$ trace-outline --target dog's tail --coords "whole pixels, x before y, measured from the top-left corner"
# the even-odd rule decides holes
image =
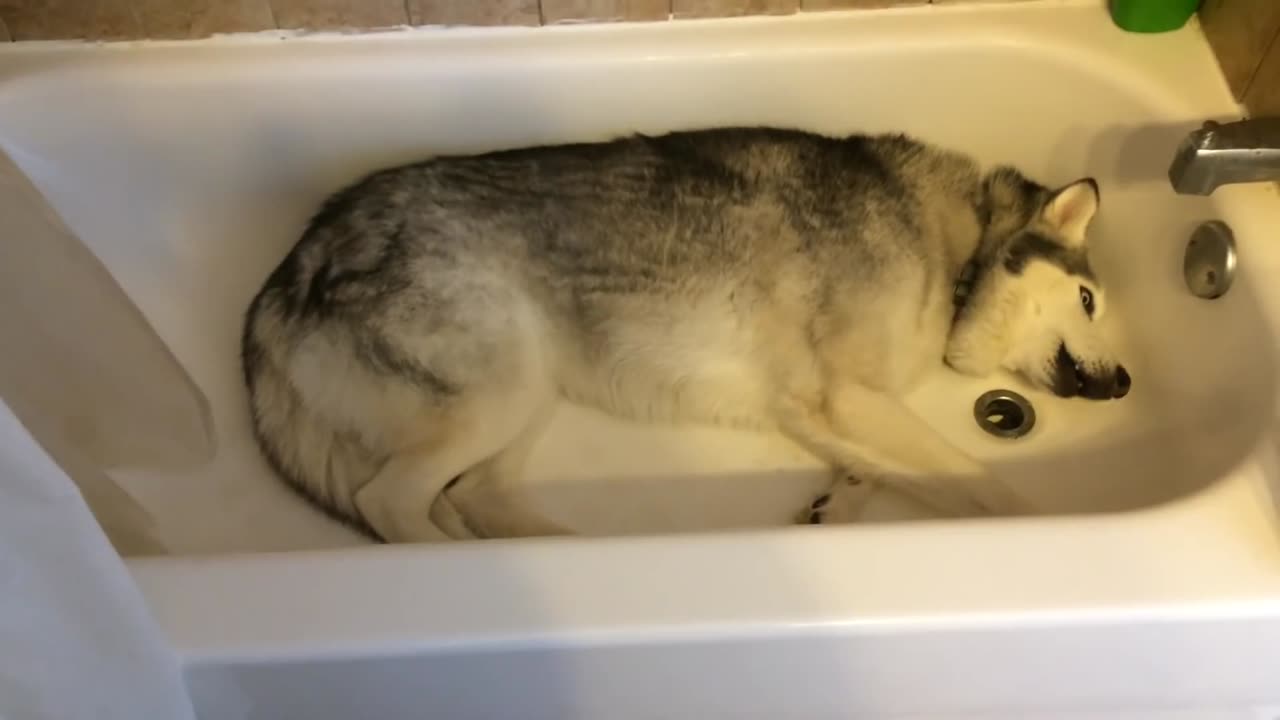
[[[329,419],[316,412],[308,396],[314,389],[297,387],[291,380],[290,363],[296,361],[300,343],[304,342],[307,334],[300,321],[287,312],[278,290],[268,286],[254,300],[247,313],[242,336],[242,368],[249,395],[250,415],[253,434],[266,460],[278,476],[332,517],[371,537],[378,537],[361,517],[353,501],[355,490],[378,470],[378,458],[357,437],[340,431]]]

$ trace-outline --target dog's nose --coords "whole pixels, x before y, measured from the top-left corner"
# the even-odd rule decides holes
[[[1129,374],[1123,366],[1118,366],[1116,372],[1115,385],[1112,394],[1113,398],[1121,398],[1128,394],[1131,387],[1131,378]]]

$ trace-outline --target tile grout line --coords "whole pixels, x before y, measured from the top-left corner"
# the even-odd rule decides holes
[[[265,4],[270,22],[273,29],[280,29],[276,16],[273,0],[262,0]]]
[[[146,38],[148,34],[142,20],[142,16],[138,9],[137,4],[135,0],[129,0],[128,5],[128,10],[138,34],[142,38]]]
[[[1241,103],[1247,105],[1245,101],[1253,87],[1264,64],[1269,56],[1273,53],[1280,53],[1280,27],[1277,27],[1276,32],[1264,51],[1260,54],[1258,60],[1244,85],[1240,94],[1240,99]]]

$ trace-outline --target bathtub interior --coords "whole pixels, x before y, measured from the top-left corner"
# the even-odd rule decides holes
[[[10,73],[0,85],[0,142],[114,275],[202,389],[212,408],[219,448],[213,462],[188,472],[115,471],[116,478],[154,515],[160,538],[174,554],[249,552],[358,545],[367,541],[312,509],[273,477],[251,441],[237,357],[241,316],[251,297],[325,195],[371,169],[434,155],[716,125],[773,124],[827,132],[902,131],[973,154],[985,163],[1011,162],[1050,185],[1089,175],[1100,180],[1103,204],[1093,230],[1093,261],[1111,299],[1106,324],[1135,380],[1130,397],[1113,403],[1060,400],[1010,377],[963,378],[940,368],[907,401],[947,437],[985,461],[1048,514],[1114,512],[1154,506],[1203,489],[1241,460],[1271,421],[1276,393],[1275,291],[1268,291],[1261,263],[1244,262],[1232,292],[1214,302],[1193,298],[1181,281],[1181,251],[1195,223],[1215,217],[1236,225],[1242,256],[1268,253],[1259,218],[1222,199],[1175,196],[1164,175],[1178,138],[1205,118],[1231,107],[1204,42],[1176,41],[1200,54],[1189,82],[1215,99],[1198,107],[1134,69],[1107,64],[1087,50],[1019,36],[1013,26],[997,37],[932,36],[935,12],[912,39],[833,34],[812,18],[751,22],[777,33],[767,45],[757,29],[738,37],[732,23],[705,23],[703,40],[691,39],[692,30],[559,28],[532,33],[349,39],[245,46],[73,52],[43,73]],[[804,452],[779,437],[719,429],[642,426],[564,404],[531,460],[523,495],[566,526],[587,535],[700,531],[786,524],[826,481],[827,472]],[[1032,434],[1015,442],[986,436],[972,421],[972,402],[997,386],[1018,389],[1034,402],[1039,422]],[[1063,12],[1102,51],[1139,41],[1112,29],[1094,9]],[[873,509],[873,519],[918,517],[920,509],[887,501]]]

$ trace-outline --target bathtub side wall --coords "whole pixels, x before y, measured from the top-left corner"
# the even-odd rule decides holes
[[[876,8],[933,3],[988,2],[992,0],[96,0],[0,0],[0,42],[39,40],[66,40],[191,39],[219,34],[280,29],[309,31],[366,30],[403,26],[446,25],[503,25],[526,26],[588,22],[649,21]],[[1202,0],[1200,19],[1236,97],[1245,103],[1255,115],[1280,113],[1280,4],[1274,0]]]
[[[0,42],[82,39],[97,41],[140,39],[194,39],[219,34],[268,30],[355,31],[404,26],[443,25],[504,25],[527,26],[582,22],[659,21],[699,18],[877,8],[934,3],[989,2],[993,0],[96,0],[0,0]],[[1245,103],[1255,115],[1280,113],[1280,4],[1272,0],[1203,0],[1200,12],[1201,22],[1237,99]]]

